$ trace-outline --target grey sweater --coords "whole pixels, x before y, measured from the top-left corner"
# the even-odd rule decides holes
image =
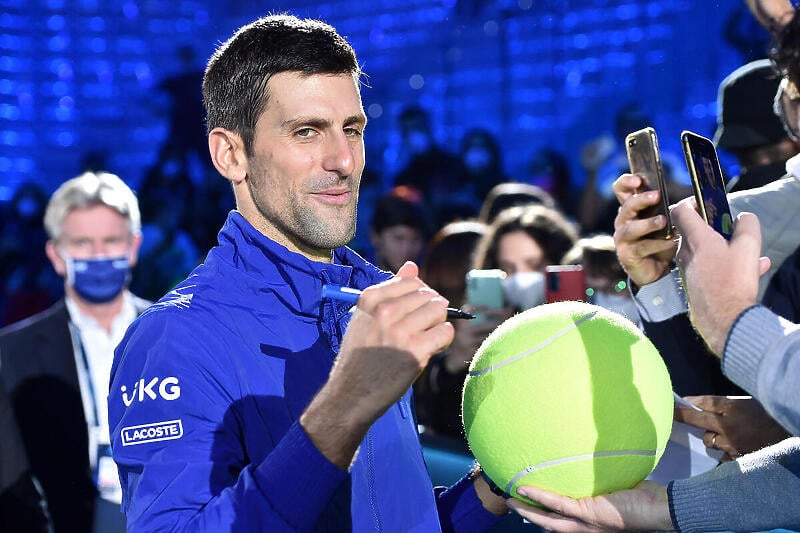
[[[781,528],[800,529],[800,438],[795,437],[722,465],[704,474],[672,482],[668,487],[670,511],[676,530],[683,532],[718,531],[722,530],[753,531]],[[722,363],[725,374],[759,400],[768,412],[794,435],[800,434],[800,326],[783,319],[762,306],[753,306],[740,315],[731,330],[723,354]]]
[[[677,531],[685,532],[736,531],[761,531],[777,528],[800,529],[800,438],[794,437],[782,442],[723,464],[703,474],[671,482],[668,486],[670,513]]]

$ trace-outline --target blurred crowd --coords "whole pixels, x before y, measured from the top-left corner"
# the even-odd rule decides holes
[[[644,288],[668,278],[675,267],[673,250],[659,260],[659,271],[648,279],[638,267],[653,259],[636,247],[624,209],[636,214],[641,207],[625,202],[639,190],[623,178],[630,171],[623,141],[628,133],[659,123],[639,101],[622,104],[611,134],[600,134],[580,149],[580,179],[574,179],[567,155],[548,149],[535,153],[524,175],[509,175],[502,146],[493,132],[480,128],[467,129],[457,146],[446,146],[437,139],[429,110],[411,104],[397,116],[398,147],[384,154],[384,176],[368,168],[362,177],[356,235],[349,246],[383,270],[397,272],[407,260],[420,264],[420,277],[454,306],[482,315],[480,320],[456,322],[453,345],[433,359],[414,385],[417,416],[423,434],[451,437],[468,454],[460,416],[461,391],[472,355],[492,329],[514,314],[547,302],[547,267],[580,264],[584,277],[584,299],[626,316],[645,331],[660,350],[669,368],[675,392],[682,396],[730,396],[747,394],[722,373],[719,363],[692,331],[684,314],[661,315],[667,296]],[[154,164],[134,189],[141,217],[141,229],[125,281],[125,288],[144,301],[157,301],[203,260],[234,202],[229,183],[216,174],[194,139],[164,144]],[[776,75],[770,60],[762,59],[745,64],[719,83],[718,127],[712,136],[718,149],[736,159],[739,171],[725,177],[734,212],[757,209],[765,197],[758,192],[792,176],[800,144],[790,125],[796,123],[797,87]],[[73,286],[75,271],[59,270],[59,259],[44,253],[53,237],[44,222],[51,193],[32,180],[19,187],[0,211],[0,327],[17,323],[55,306]],[[766,306],[788,319],[797,321],[797,253],[800,231],[791,217],[776,221],[763,209],[764,244],[773,263],[758,292]],[[762,437],[726,441],[726,461],[789,435],[760,405],[747,404],[752,413],[742,416]],[[466,281],[470,270],[501,270],[503,305],[489,310],[470,301]],[[662,153],[668,197],[673,204],[693,194],[682,154]],[[708,446],[722,445],[722,431],[709,431]],[[781,213],[791,215],[800,208],[792,197]],[[89,173],[114,169],[84,168]]]
[[[605,135],[584,148],[583,152],[594,152],[597,144],[604,144],[603,153],[582,156],[586,186],[577,185],[566,156],[554,150],[542,150],[532,156],[526,175],[512,176],[505,169],[502,145],[491,131],[479,127],[467,130],[457,146],[444,146],[436,140],[428,111],[413,104],[400,113],[397,124],[400,143],[384,166],[391,175],[384,176],[367,167],[362,178],[357,233],[350,246],[367,258],[379,258],[383,248],[396,246],[382,230],[397,225],[391,217],[403,217],[390,205],[399,198],[415,205],[419,214],[405,215],[416,219],[418,252],[405,257],[421,260],[434,234],[451,222],[472,220],[487,223],[503,208],[531,199],[562,214],[580,235],[613,232],[613,198],[609,184],[628,164],[620,158],[621,143]],[[205,155],[176,142],[168,142],[160,149],[156,161],[136,183],[126,180],[135,190],[142,210],[143,230],[142,258],[132,279],[133,291],[149,299],[158,299],[199,262],[216,240],[216,232],[234,201],[228,183],[218,176]],[[50,192],[33,179],[20,186],[9,201],[0,204],[0,266],[3,284],[0,294],[0,325],[8,325],[46,308],[62,296],[60,284],[41,253],[46,238],[41,218]],[[653,123],[635,103],[620,109],[620,133]],[[675,198],[688,195],[686,171],[675,182]],[[79,170],[108,170],[100,159]]]

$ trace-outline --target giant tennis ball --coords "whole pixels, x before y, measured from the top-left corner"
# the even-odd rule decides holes
[[[636,326],[625,317],[594,305],[573,301],[548,304],[530,309],[507,320],[488,336],[475,354],[463,390],[463,422],[470,448],[486,474],[509,494],[526,501],[515,492],[520,485],[531,485],[576,498],[596,495],[633,487],[651,473],[663,453],[671,431],[673,412],[673,395],[667,370],[657,350]]]

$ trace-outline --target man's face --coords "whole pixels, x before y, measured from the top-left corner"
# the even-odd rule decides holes
[[[270,238],[292,250],[317,259],[329,257],[330,249],[344,245],[352,239],[355,233],[358,190],[365,159],[363,134],[366,121],[356,80],[349,74],[303,76],[293,71],[274,75],[268,83],[269,103],[257,123],[253,146],[253,156],[248,159],[247,183],[259,220],[250,220],[252,224]]]
[[[57,241],[47,241],[47,255],[59,275],[66,276],[66,266],[62,253],[76,259],[113,258],[127,255],[131,266],[135,266],[141,237],[131,235],[130,227],[126,218],[114,210],[104,205],[97,205],[86,208],[74,209],[67,214],[62,224],[62,232]]]

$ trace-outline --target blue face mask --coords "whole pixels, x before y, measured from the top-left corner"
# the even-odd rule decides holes
[[[130,270],[128,255],[114,258],[84,259],[77,259],[67,256],[65,258],[67,270],[67,283],[72,286],[80,297],[91,303],[105,303],[110,301],[120,294],[128,282]]]

